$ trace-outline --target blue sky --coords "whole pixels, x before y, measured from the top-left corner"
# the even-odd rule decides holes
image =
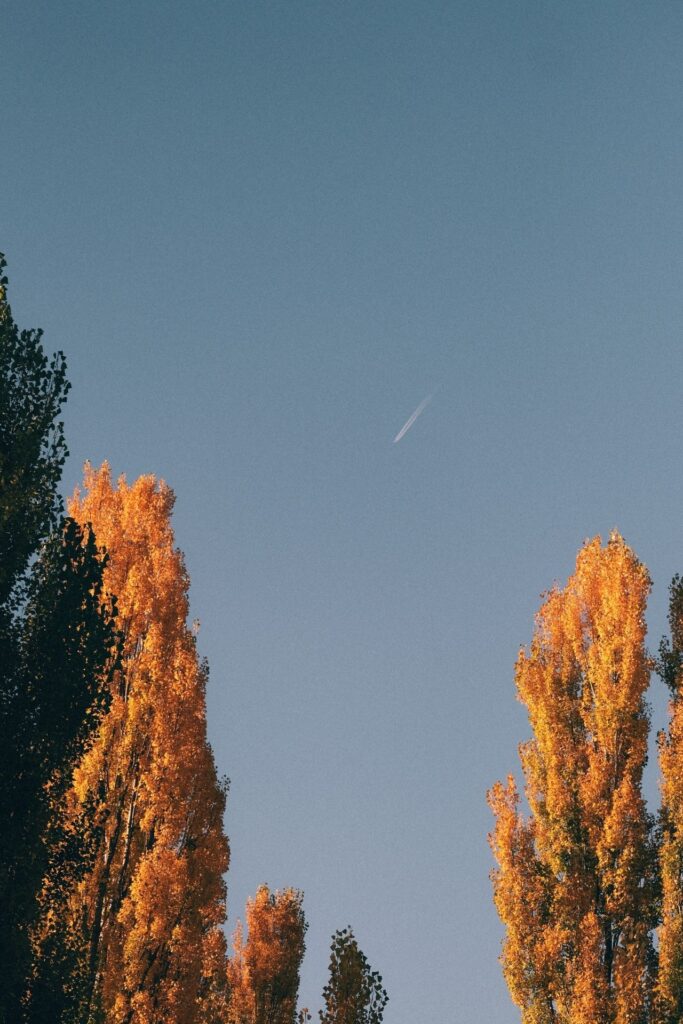
[[[518,646],[528,640],[540,592],[568,574],[583,538],[618,527],[653,573],[652,647],[665,629],[667,582],[683,565],[681,410],[683,290],[683,7],[675,2],[258,2],[5,3],[0,46],[1,129],[0,246],[8,254],[13,312],[23,326],[43,326],[48,348],[66,350],[72,387],[66,422],[71,450],[64,490],[78,483],[82,461],[109,459],[115,472],[161,474],[177,491],[176,532],[192,577],[192,614],[201,620],[200,647],[210,660],[209,727],[219,769],[233,780],[226,825],[234,853],[228,881],[231,925],[259,883],[302,887],[310,925],[301,996],[315,1010],[325,980],[330,934],[349,922],[390,992],[386,1023],[517,1021],[496,964],[501,934],[490,898],[486,788],[517,765],[516,746],[529,732],[511,680]],[[391,440],[420,400],[436,390],[435,398],[398,445]],[[654,683],[655,721],[662,723],[664,696]],[[656,768],[650,766],[647,791],[656,794]]]

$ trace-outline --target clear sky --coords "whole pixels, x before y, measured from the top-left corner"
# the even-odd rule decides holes
[[[175,527],[192,577],[192,615],[201,619],[200,648],[210,659],[209,729],[219,768],[233,780],[226,824],[234,853],[228,882],[231,926],[260,881],[303,888],[310,929],[301,1000],[318,1009],[332,931],[349,923],[390,992],[385,1024],[515,1024],[497,962],[501,934],[490,897],[486,787],[517,766],[516,744],[528,735],[526,717],[514,698],[513,665],[519,645],[528,641],[540,592],[568,574],[583,538],[618,527],[653,573],[652,647],[664,630],[668,579],[683,568],[681,440],[683,360],[683,4],[676,0],[290,2],[0,1],[0,244],[10,260],[11,301],[20,325],[45,327],[47,347],[66,350],[72,387],[66,423],[71,450],[64,490],[77,484],[82,461],[109,459],[115,472],[161,474],[177,492]],[[421,400],[436,391],[433,400],[398,445],[391,440]],[[654,683],[655,719],[662,716],[661,684]]]

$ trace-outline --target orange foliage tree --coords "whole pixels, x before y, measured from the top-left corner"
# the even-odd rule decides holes
[[[495,903],[506,930],[502,961],[508,987],[525,1024],[641,1024],[651,1018],[655,975],[652,929],[656,922],[656,854],[651,823],[641,793],[641,776],[646,759],[649,718],[644,698],[651,672],[645,649],[645,606],[650,587],[648,572],[616,532],[604,548],[598,537],[587,543],[578,555],[575,571],[564,589],[554,589],[543,600],[530,648],[520,652],[516,668],[517,695],[527,707],[534,738],[520,747],[530,818],[521,814],[514,779],[494,785],[488,796],[497,821],[490,841],[498,865],[493,875]]]
[[[92,823],[97,838],[92,867],[69,895],[68,925],[87,935],[85,1020],[104,1018],[110,1024],[192,1024],[216,1020],[224,990],[225,944],[221,926],[225,918],[224,874],[228,865],[228,846],[222,824],[226,789],[217,779],[213,756],[206,737],[205,700],[206,670],[198,658],[194,636],[188,628],[188,577],[169,522],[175,497],[166,484],[146,475],[129,486],[122,477],[114,487],[106,462],[99,471],[86,466],[84,492],[75,494],[69,512],[79,524],[91,523],[98,542],[108,553],[104,588],[117,596],[123,647],[122,668],[114,679],[110,709],[76,771],[69,799],[70,812],[76,819],[84,807],[92,808]]]
[[[291,888],[271,893],[267,885],[261,885],[246,907],[247,938],[245,942],[241,923],[237,927],[234,938],[234,955],[228,960],[227,969],[229,993],[228,1024],[294,1024],[299,983],[299,972],[305,949],[304,937],[307,928],[302,905],[303,893]]]

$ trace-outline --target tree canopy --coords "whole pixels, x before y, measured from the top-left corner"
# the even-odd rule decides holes
[[[0,766],[3,782],[0,792],[0,901],[3,911],[0,921],[0,951],[3,961],[3,984],[0,988],[0,1021],[15,1024],[27,1013],[23,1002],[30,970],[31,930],[36,920],[41,883],[54,854],[56,818],[74,767],[106,706],[107,682],[116,657],[115,604],[105,596],[103,585],[104,560],[90,529],[62,516],[62,504],[57,489],[66,452],[62,424],[57,419],[68,390],[64,357],[60,352],[49,360],[43,350],[40,331],[19,331],[8,303],[4,260],[0,256],[0,735]]]

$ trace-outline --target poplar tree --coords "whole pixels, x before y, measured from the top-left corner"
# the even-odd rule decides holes
[[[645,650],[645,606],[651,583],[645,568],[616,532],[604,548],[596,537],[578,555],[575,571],[564,589],[552,589],[539,611],[531,646],[520,653],[515,671],[518,696],[528,709],[533,739],[519,747],[531,817],[521,814],[515,781],[495,785],[488,796],[497,821],[490,841],[498,866],[493,875],[495,903],[506,930],[502,959],[505,979],[526,1024],[642,1024],[651,1019],[655,973],[652,930],[656,923],[656,852],[641,789],[642,770],[646,760],[649,719],[645,696],[651,668]]]
[[[335,933],[332,938],[328,982],[323,991],[324,1009],[319,1012],[320,1024],[381,1024],[388,997],[379,974],[372,970],[353,933],[349,927]]]
[[[58,526],[63,507],[57,490],[67,453],[62,422],[58,419],[69,390],[64,354],[60,351],[48,359],[42,344],[42,330],[20,330],[14,320],[7,295],[6,260],[0,252],[0,628],[0,639],[7,639],[7,631],[11,629],[12,614],[19,608],[28,565],[49,533]],[[1,665],[6,666],[4,650]]]
[[[103,561],[91,534],[64,517],[57,489],[67,451],[59,416],[69,388],[62,352],[48,359],[43,349],[41,331],[18,329],[8,302],[4,259],[0,255],[0,736],[0,823],[0,955],[4,980],[0,988],[0,1022],[14,1024],[23,1019],[30,963],[30,936],[38,911],[38,893],[54,847],[49,836],[74,764],[83,750],[103,708],[110,651],[115,648],[111,603],[105,600],[102,588]]]
[[[226,915],[224,875],[228,865],[228,847],[222,824],[226,790],[219,782],[206,736],[205,691],[207,671],[197,656],[195,638],[187,623],[189,582],[181,553],[176,549],[170,521],[174,498],[170,488],[148,475],[129,486],[122,477],[114,487],[106,463],[98,472],[86,466],[85,489],[71,500],[70,513],[81,526],[91,525],[108,554],[104,585],[118,597],[118,623],[122,638],[121,664],[111,683],[110,708],[76,769],[68,799],[68,813],[74,822],[90,809],[96,851],[91,868],[68,894],[64,926],[85,936],[83,1000],[78,1020],[105,1020],[110,1024],[197,1024],[215,1020],[223,1005],[225,982],[225,942],[221,927]]]
[[[267,885],[261,885],[253,898],[247,901],[246,912],[247,937],[245,941],[241,924],[236,928],[233,945],[234,952],[227,964],[229,1002],[227,1024],[295,1024],[300,969],[305,950],[304,938],[307,927],[303,910],[303,893],[292,888],[271,892]]]
[[[659,752],[662,802],[661,811],[662,838],[660,855],[662,895],[661,922],[658,935],[659,967],[657,991],[658,999],[658,1024],[679,1024],[683,1016],[683,580],[678,576],[673,579],[670,589],[669,620],[671,640],[662,642],[660,650],[659,672],[670,691],[670,716],[668,730],[659,737]]]

